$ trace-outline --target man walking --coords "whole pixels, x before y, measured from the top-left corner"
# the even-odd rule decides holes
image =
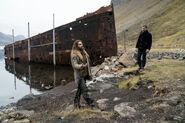
[[[86,80],[90,78],[91,76],[91,72],[89,60],[89,56],[85,50],[83,46],[83,44],[81,40],[76,40],[73,44],[73,45],[71,53],[71,60],[72,66],[74,70],[74,75],[75,83],[77,83],[78,87],[77,91],[75,96],[74,103],[75,108],[80,108],[80,97],[82,93],[84,99],[90,107],[93,102],[93,100],[89,98],[88,92],[87,94],[88,89],[86,85]]]
[[[139,70],[142,71],[143,71],[146,63],[146,54],[149,53],[150,49],[151,49],[152,41],[152,35],[148,32],[147,27],[148,26],[144,25],[142,27],[142,31],[140,33],[136,46],[136,51],[138,51],[137,56],[137,61],[139,66]],[[142,60],[141,58],[142,56]]]

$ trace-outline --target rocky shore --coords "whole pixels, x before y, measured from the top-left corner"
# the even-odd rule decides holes
[[[92,123],[96,122],[100,123],[109,122],[121,123],[122,122],[170,122],[168,121],[177,122],[185,122],[185,73],[183,72],[185,69],[185,53],[165,52],[152,52],[147,55],[148,61],[146,68],[144,72],[138,72],[135,59],[136,55],[132,50],[128,52],[119,52],[118,56],[114,56],[105,59],[105,61],[100,65],[92,67],[93,79],[87,82],[87,85],[89,89],[89,94],[95,101],[93,109],[88,107],[83,99],[81,100],[82,110],[74,109],[73,105],[73,101],[76,90],[76,83],[72,82],[64,86],[59,86],[40,95],[28,95],[24,97],[15,104],[13,104],[0,108],[0,122],[21,123],[37,122],[39,123],[82,122],[88,122]]]

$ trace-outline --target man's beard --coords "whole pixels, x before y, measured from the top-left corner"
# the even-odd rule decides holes
[[[84,50],[84,47],[80,48],[78,47],[79,50],[82,51]]]

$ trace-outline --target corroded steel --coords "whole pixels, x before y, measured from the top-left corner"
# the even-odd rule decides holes
[[[56,64],[70,64],[70,53],[72,46],[73,42],[78,39],[82,40],[86,50],[89,53],[92,64],[95,65],[102,62],[104,58],[111,56],[117,55],[117,47],[116,34],[114,17],[114,13],[111,5],[106,7],[103,7],[93,13],[91,13],[77,19],[73,22],[55,28],[56,48]],[[31,48],[31,62],[42,63],[47,63],[52,64],[53,62],[53,57],[52,34],[52,29],[41,34],[39,34],[30,38]],[[15,58],[20,60],[23,61],[28,61],[28,45],[27,43],[28,39],[27,39],[21,41],[15,42]],[[12,51],[12,45],[8,45],[6,46],[5,47],[5,56],[9,58],[13,58]]]

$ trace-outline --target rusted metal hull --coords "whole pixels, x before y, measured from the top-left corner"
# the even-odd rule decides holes
[[[74,41],[78,39],[82,40],[85,47],[85,48],[90,56],[91,61],[93,65],[95,65],[102,62],[104,58],[111,56],[117,55],[117,49],[116,32],[115,27],[114,14],[113,10],[111,6],[107,6],[109,7],[103,7],[97,11],[84,16],[79,18],[75,21],[59,27],[58,26],[55,30],[56,48],[56,64],[70,64],[70,54],[72,47]],[[31,62],[42,63],[47,63],[52,64],[53,62],[53,47],[52,43],[53,39],[52,34],[53,34],[52,29],[41,34],[39,34],[30,38],[31,48]],[[28,61],[28,39],[27,39],[13,43],[15,44],[15,58],[20,60],[23,61]],[[12,44],[5,46],[5,56],[9,58],[13,58],[12,48]]]

